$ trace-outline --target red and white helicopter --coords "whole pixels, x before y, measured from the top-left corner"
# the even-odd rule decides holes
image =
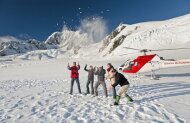
[[[142,49],[138,49],[126,47],[123,48],[125,48],[133,50],[137,50],[138,52],[142,52],[145,54],[140,56],[139,55],[136,59],[130,60],[132,59],[129,59],[123,64],[119,67],[119,71],[122,71],[124,73],[140,73],[151,72],[151,77],[156,78],[155,73],[154,71],[163,68],[175,67],[182,66],[190,65],[190,59],[177,60],[171,59],[165,59],[162,57],[160,57],[156,54],[152,54],[148,55],[146,54],[147,52],[156,51],[173,50],[190,49],[190,48],[186,48],[168,49],[162,49],[154,50]],[[125,55],[129,55],[127,54],[122,54]]]

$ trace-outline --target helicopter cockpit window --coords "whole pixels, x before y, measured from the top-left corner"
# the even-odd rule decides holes
[[[132,65],[133,67],[134,63],[135,62],[131,61],[129,62],[127,63],[129,64],[125,64],[125,66],[124,70],[132,70]]]
[[[132,69],[132,67],[134,64],[134,62],[132,61],[130,62],[129,63],[129,68]]]
[[[134,63],[135,62],[131,61],[130,60],[129,65],[133,65]]]

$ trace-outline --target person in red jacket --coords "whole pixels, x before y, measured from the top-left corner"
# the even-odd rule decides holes
[[[70,93],[72,96],[73,90],[74,81],[76,81],[78,88],[79,93],[81,94],[81,92],[79,80],[79,75],[78,71],[80,68],[79,62],[77,66],[76,67],[76,62],[73,62],[73,66],[71,68],[68,62],[68,68],[71,72],[71,82]]]

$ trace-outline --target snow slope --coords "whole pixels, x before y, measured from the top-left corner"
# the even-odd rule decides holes
[[[136,52],[136,51],[123,48],[123,47],[127,47],[143,49],[156,49],[171,48],[188,47],[189,49],[190,43],[190,34],[189,36],[190,30],[190,15],[186,15],[184,16],[164,21],[139,23],[131,25],[122,24],[113,31],[111,35],[107,36],[103,41],[103,45],[101,49],[101,53],[105,56],[112,57],[121,57],[118,55],[123,55],[121,54]],[[166,53],[159,52],[159,53],[164,54]],[[175,56],[177,56],[176,53]]]
[[[126,100],[122,98],[119,106],[109,106],[113,103],[112,92],[109,92],[109,97],[105,98],[103,95],[103,91],[101,87],[98,88],[100,92],[98,97],[94,97],[90,95],[85,96],[83,95],[77,94],[78,92],[76,85],[74,85],[74,96],[69,95],[70,85],[69,71],[67,69],[67,62],[72,62],[73,60],[58,59],[56,60],[26,61],[15,61],[10,62],[8,61],[0,62],[0,71],[1,75],[0,80],[0,122],[19,122],[23,123],[32,122],[38,123],[39,122],[48,123],[53,122],[80,123],[104,122],[111,123],[115,122],[146,123],[144,122],[158,123],[162,122],[167,123],[171,122],[174,123],[188,123],[190,120],[189,114],[190,106],[190,67],[171,68],[160,71],[158,71],[158,75],[160,75],[160,80],[152,80],[148,77],[141,77],[141,79],[131,78],[127,78],[130,80],[131,86],[128,93],[132,96],[135,102],[126,104]],[[86,90],[87,73],[82,69],[86,63],[98,66],[102,65],[106,66],[106,63],[111,61],[79,61],[81,65],[80,76],[80,81],[83,94]],[[119,66],[123,61],[113,61],[113,66]]]

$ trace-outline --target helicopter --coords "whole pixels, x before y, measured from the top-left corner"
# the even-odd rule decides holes
[[[185,48],[167,49],[159,49],[155,50],[145,49],[139,49],[127,47],[124,47],[124,48],[132,50],[139,51],[134,53],[144,53],[141,55],[134,59],[129,59],[125,62],[119,67],[119,71],[124,72],[122,73],[133,74],[140,73],[151,72],[151,78],[156,79],[155,71],[163,68],[176,67],[190,65],[190,59],[177,60],[171,59],[164,59],[164,58],[159,56],[156,54],[148,54],[147,56],[147,52],[158,51],[175,50],[190,49],[190,48]],[[122,54],[125,55],[129,55],[127,54]],[[132,54],[134,54],[133,53],[129,53]]]

